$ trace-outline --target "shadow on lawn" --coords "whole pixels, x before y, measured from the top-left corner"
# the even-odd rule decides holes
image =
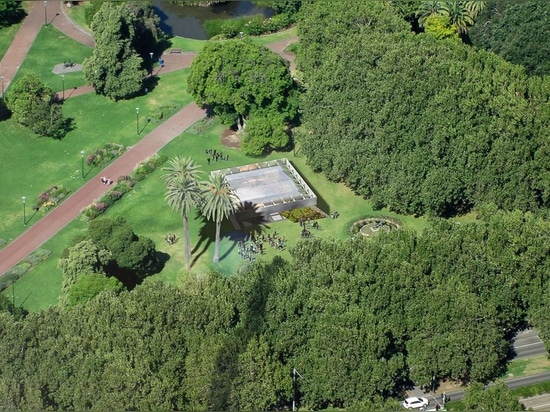
[[[210,245],[214,242],[215,238],[215,223],[208,220],[197,211],[196,213],[198,218],[202,221],[203,224],[199,232],[199,240],[195,247],[191,251],[193,258],[190,266],[193,267],[200,257],[209,249]]]

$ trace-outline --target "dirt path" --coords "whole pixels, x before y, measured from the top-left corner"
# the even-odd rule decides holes
[[[100,175],[116,181],[118,176],[129,174],[137,164],[155,153],[206,114],[193,103],[184,108],[143,138],[135,145],[105,169],[97,171],[97,175],[62,203],[0,251],[0,277],[48,240],[80,214],[83,209],[108,190],[110,188],[100,182]],[[46,18],[48,22],[73,39],[93,47],[93,39],[70,21],[64,13],[62,2],[56,1],[47,1],[45,9],[42,2],[33,2],[29,14],[25,19],[3,59],[0,68],[0,76],[4,76],[3,82],[6,88],[23,61]],[[155,75],[182,69],[190,66],[196,54],[192,53],[171,54],[164,53],[164,67],[155,69]],[[296,37],[267,45],[270,49],[291,61],[291,70],[294,70],[294,55],[283,51],[288,44],[298,41]],[[83,86],[65,92],[65,99],[93,91],[92,86]]]

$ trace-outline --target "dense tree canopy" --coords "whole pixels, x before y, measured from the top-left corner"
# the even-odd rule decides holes
[[[501,375],[512,332],[524,323],[530,310],[548,303],[548,293],[539,289],[550,281],[550,243],[548,239],[549,223],[529,213],[497,211],[494,207],[484,209],[478,222],[459,224],[441,221],[420,234],[401,229],[366,240],[361,237],[346,241],[308,239],[292,249],[290,261],[277,257],[269,262],[258,262],[239,274],[229,277],[214,274],[185,277],[178,286],[149,281],[126,293],[102,292],[86,303],[70,307],[55,307],[19,320],[6,313],[0,314],[0,371],[0,404],[9,409],[78,409],[263,410],[290,407],[294,396],[292,372],[294,368],[301,374],[295,386],[297,406],[316,409],[333,406],[364,410],[397,410],[396,396],[408,384],[427,384],[432,377],[484,382]],[[472,388],[468,405],[485,405],[493,410],[515,408],[517,404],[510,395],[497,388],[481,394]],[[532,316],[535,325],[543,326],[542,316]],[[82,277],[92,286],[94,274]]]
[[[83,66],[84,73],[87,81],[94,86],[96,93],[106,96],[114,100],[129,98],[140,92],[145,71],[141,68],[143,61],[134,48],[136,33],[134,25],[135,16],[127,3],[103,2],[95,15],[91,26],[94,33],[95,46],[92,56],[84,61]]]
[[[473,44],[496,53],[508,61],[524,66],[527,73],[535,75],[550,75],[550,33],[547,29],[550,19],[550,3],[539,1],[521,1],[498,2],[492,1],[480,18],[479,24],[474,27],[470,33],[470,38]]]
[[[529,79],[519,67],[511,65],[494,54],[476,50],[455,41],[437,40],[431,35],[414,35],[403,21],[381,2],[363,2],[355,6],[342,1],[316,3],[316,8],[302,8],[304,20],[300,27],[303,40],[298,64],[303,69],[306,91],[301,102],[304,130],[300,139],[309,164],[332,180],[341,181],[379,206],[387,205],[399,212],[445,216],[468,211],[472,206],[492,201],[502,208],[530,210],[549,207],[549,164],[545,156],[550,118],[548,114],[549,79]],[[342,16],[336,25],[329,23],[335,14]]]

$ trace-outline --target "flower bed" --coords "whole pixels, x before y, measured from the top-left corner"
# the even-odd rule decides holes
[[[139,182],[155,170],[166,161],[166,156],[159,156],[155,155],[138,164],[130,176],[125,175],[118,178],[116,185],[94,202],[83,210],[83,214],[90,220],[94,219],[106,211],[111,206],[128,192]]]
[[[109,163],[114,159],[124,153],[126,150],[124,146],[119,144],[113,143],[108,143],[103,148],[97,149],[91,154],[87,156],[86,161],[86,165],[93,167],[100,167],[104,166]]]
[[[38,197],[34,209],[37,210],[44,207],[47,209],[49,209],[57,205],[70,191],[61,185],[55,185],[46,191],[41,193]]]
[[[293,210],[281,212],[280,215],[293,222],[296,223],[300,221],[310,221],[328,217],[328,215],[316,207],[306,207],[302,208],[294,209]]]

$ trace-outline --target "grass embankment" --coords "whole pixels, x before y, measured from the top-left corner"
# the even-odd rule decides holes
[[[3,58],[20,26],[20,24],[15,24],[8,27],[4,27],[0,28],[0,60]],[[0,75],[4,75],[2,72]]]

